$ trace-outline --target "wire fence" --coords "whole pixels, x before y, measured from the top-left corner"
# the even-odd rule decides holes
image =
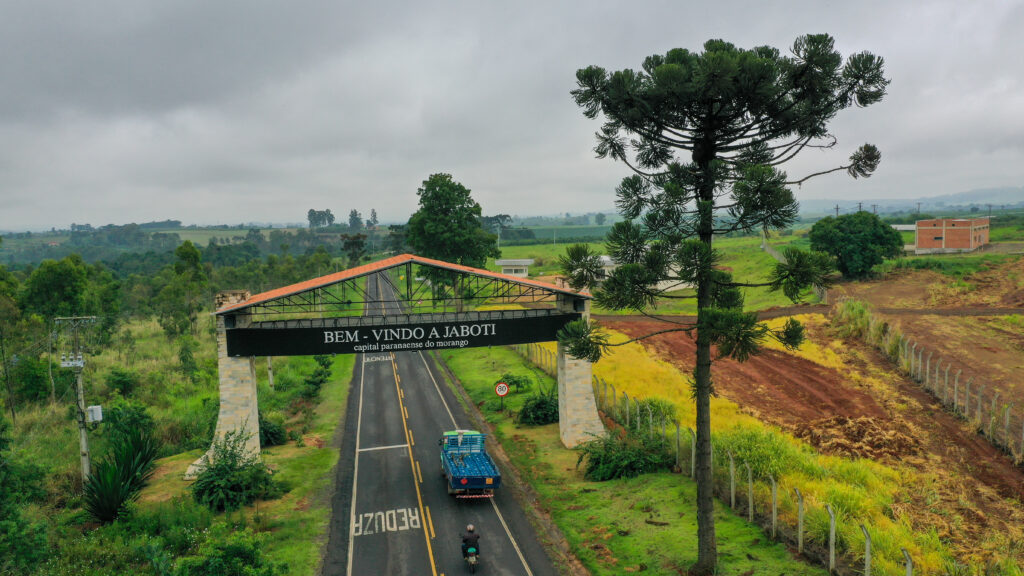
[[[796,548],[798,554],[813,562],[819,562],[832,573],[870,575],[872,568],[872,538],[885,534],[832,508],[831,504],[820,502],[815,495],[805,495],[795,486],[788,486],[781,479],[769,474],[761,475],[748,462],[738,458],[716,441],[712,434],[712,477],[716,496],[738,514],[745,514],[749,522],[758,525],[772,540],[786,543]],[[664,404],[657,399],[634,397],[605,379],[594,376],[591,382],[599,411],[629,433],[644,432],[660,436],[666,449],[674,456],[676,472],[695,478],[696,435],[693,428],[682,424],[658,408]],[[523,344],[510,347],[549,375],[557,376],[557,355],[537,344]],[[863,537],[863,544],[842,538],[837,528],[844,523],[854,523]],[[903,569],[908,576],[914,575],[914,562],[906,548],[901,548]]]
[[[1007,454],[1018,464],[1024,463],[1024,402],[1015,402],[1015,396],[1002,390],[998,383],[987,382],[968,373],[968,367],[957,358],[948,359],[935,351],[903,334],[898,330],[872,313],[859,301],[843,296],[836,300],[836,314],[843,314],[845,306],[855,303],[862,308],[867,322],[858,333],[866,343],[880,351],[896,365],[898,369],[918,383],[949,412],[965,421],[993,445]]]

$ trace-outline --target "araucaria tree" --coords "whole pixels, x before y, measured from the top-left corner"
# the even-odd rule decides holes
[[[854,152],[848,164],[792,181],[778,167],[808,149],[833,148],[837,143],[826,127],[839,111],[855,105],[862,107],[881,101],[888,85],[881,58],[862,51],[843,60],[829,35],[799,36],[786,56],[773,47],[742,49],[720,39],[706,42],[702,53],[679,49],[646,58],[641,70],[608,71],[595,66],[578,70],[574,99],[588,118],[604,117],[595,148],[597,156],[623,162],[632,172],[617,189],[617,206],[625,220],[614,225],[607,239],[608,251],[618,266],[594,294],[600,307],[649,311],[659,298],[672,297],[665,283],[696,288],[697,321],[666,320],[665,332],[685,331],[696,337],[697,351],[692,383],[696,406],[698,509],[698,558],[691,573],[712,574],[717,560],[712,491],[710,397],[713,392],[712,357],[743,360],[758,352],[760,341],[771,336],[792,347],[803,340],[803,328],[792,319],[777,333],[758,323],[754,313],[743,312],[742,287],[765,286],[781,290],[794,301],[810,285],[825,285],[832,267],[829,256],[789,249],[769,277],[759,281],[737,281],[716,266],[719,256],[712,246],[714,237],[731,233],[781,229],[794,222],[799,209],[789,185],[842,169],[855,178],[871,176],[880,161],[879,150],[867,143]],[[597,361],[611,344],[596,326],[579,322],[568,325],[559,336],[573,356]],[[565,272],[578,278],[596,277],[596,271],[580,271],[595,259],[567,260]]]

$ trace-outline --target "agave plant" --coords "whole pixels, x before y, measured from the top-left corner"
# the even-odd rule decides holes
[[[108,523],[117,519],[123,512],[127,504],[135,500],[141,490],[151,478],[155,470],[155,460],[160,448],[156,440],[146,432],[136,430],[123,434],[119,434],[112,439],[111,451],[106,457],[95,464],[91,475],[84,486],[84,496],[85,508],[92,518],[101,523]]]

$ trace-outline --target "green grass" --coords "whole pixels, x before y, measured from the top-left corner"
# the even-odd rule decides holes
[[[559,444],[557,424],[538,427],[520,427],[505,413],[495,412],[493,382],[504,371],[532,374],[543,386],[553,385],[553,379],[537,371],[511,350],[496,347],[488,349],[451,350],[441,353],[475,403],[484,402],[484,413],[495,428],[495,435],[513,461],[540,496],[540,503],[566,537],[572,550],[595,576],[641,572],[647,574],[680,574],[696,560],[696,485],[684,476],[666,473],[645,475],[638,478],[597,483],[585,481],[575,467],[577,455]],[[825,574],[824,570],[793,559],[784,545],[771,544],[759,529],[747,523],[720,504],[716,504],[716,528],[718,535],[719,575],[761,574]],[[506,408],[517,409],[526,394],[506,397]],[[652,525],[646,521],[667,522],[667,526]]]
[[[596,240],[603,239],[611,229],[612,225],[607,224],[603,225],[548,226],[528,226],[528,228],[534,232],[535,236],[538,240],[545,240],[556,242],[561,242],[565,239],[570,238],[583,239],[583,238]]]
[[[303,435],[303,447],[294,442],[263,450],[263,458],[290,489],[281,499],[264,502],[238,513],[213,515],[213,520],[247,524],[266,535],[266,552],[271,559],[288,562],[293,574],[315,574],[330,512],[329,503],[324,495],[339,455],[330,442],[345,410],[355,356],[345,355],[334,358],[332,376],[320,391],[319,404],[301,400],[297,391],[315,363],[310,356],[275,359],[275,391],[267,387],[265,361],[257,362],[260,407],[262,411],[290,414],[286,427]],[[106,376],[114,367],[127,367],[139,373],[139,385],[128,398],[145,406],[155,420],[157,437],[164,441],[166,457],[158,461],[158,474],[142,494],[135,513],[143,518],[171,514],[165,524],[177,522],[167,508],[183,505],[193,510],[188,484],[182,477],[186,467],[208,449],[217,412],[217,376],[214,341],[207,316],[205,322],[198,332],[199,347],[194,356],[201,369],[195,383],[178,370],[177,343],[167,340],[155,321],[132,321],[126,326],[135,338],[134,354],[123,357],[116,343],[88,357],[84,378],[87,402],[109,408],[119,397],[105,383]],[[20,406],[12,445],[17,459],[31,461],[45,472],[40,483],[51,496],[46,506],[30,507],[31,516],[49,525],[54,552],[38,574],[74,573],[78,574],[153,573],[135,548],[153,536],[121,522],[97,528],[84,526],[77,489],[80,480],[77,426],[66,416],[74,395],[68,384],[58,380],[58,405]],[[90,433],[90,446],[94,461],[107,451],[103,425]],[[98,544],[124,548],[102,553],[103,561],[89,562]],[[85,550],[91,551],[78,557],[65,556]]]
[[[874,269],[882,275],[897,269],[923,269],[932,270],[948,276],[963,278],[1000,265],[1020,257],[1012,255],[973,253],[967,254],[957,254],[918,256],[911,256],[887,261]]]
[[[721,253],[720,267],[733,274],[734,281],[753,283],[765,282],[776,263],[775,259],[760,248],[761,243],[760,238],[751,237],[729,238],[717,240],[714,247]],[[783,307],[795,305],[781,292],[772,292],[766,287],[742,288],[744,296],[744,310],[749,311],[758,311],[776,307]],[[664,298],[660,301],[652,313],[665,314],[696,315],[696,302],[695,298],[675,299]],[[597,314],[618,314],[623,315],[634,314],[632,310],[612,311],[596,307],[592,310]],[[809,289],[803,295],[802,302],[815,304],[818,300]],[[692,296],[696,292],[690,288],[669,293],[678,296]]]
[[[355,359],[354,355],[335,356],[331,380],[321,389],[320,403],[315,409],[309,431],[304,438],[305,448],[292,443],[263,450],[265,462],[277,470],[277,477],[291,486],[291,491],[282,499],[261,504],[260,511],[268,516],[267,524],[268,534],[266,554],[275,561],[287,562],[292,574],[314,574],[319,562],[319,554],[326,535],[331,509],[324,489],[332,482],[334,467],[339,457],[339,451],[331,446],[331,440],[345,410]],[[316,443],[317,439],[325,443],[320,448]]]
[[[528,258],[534,260],[534,264],[530,266],[529,273],[531,277],[551,275],[560,273],[559,257],[565,254],[568,244],[553,245],[549,243],[543,244],[520,246],[501,246],[501,259],[523,259]],[[603,242],[593,242],[588,245],[599,254],[607,254]],[[487,269],[500,272],[500,267],[495,265],[495,259],[488,259]]]

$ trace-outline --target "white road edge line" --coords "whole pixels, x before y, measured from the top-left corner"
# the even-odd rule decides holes
[[[533,576],[525,558],[502,515],[494,499],[489,499],[496,514],[526,572],[527,576]],[[422,361],[449,416],[454,426],[458,427],[457,423],[442,393],[429,365],[426,361],[422,351],[418,351]]]
[[[366,357],[362,354],[362,363],[360,377],[360,388],[357,424],[356,447],[353,474],[353,481],[351,501],[349,536],[347,566],[346,575],[352,576],[352,569],[354,550],[354,535],[353,528],[355,521],[355,513],[358,477],[359,449],[361,429],[361,422],[363,402],[364,377],[365,373]]]
[[[401,444],[399,445],[381,446],[368,448],[358,449],[358,452],[362,452],[382,450],[390,449],[403,448],[407,448],[409,444]]]

